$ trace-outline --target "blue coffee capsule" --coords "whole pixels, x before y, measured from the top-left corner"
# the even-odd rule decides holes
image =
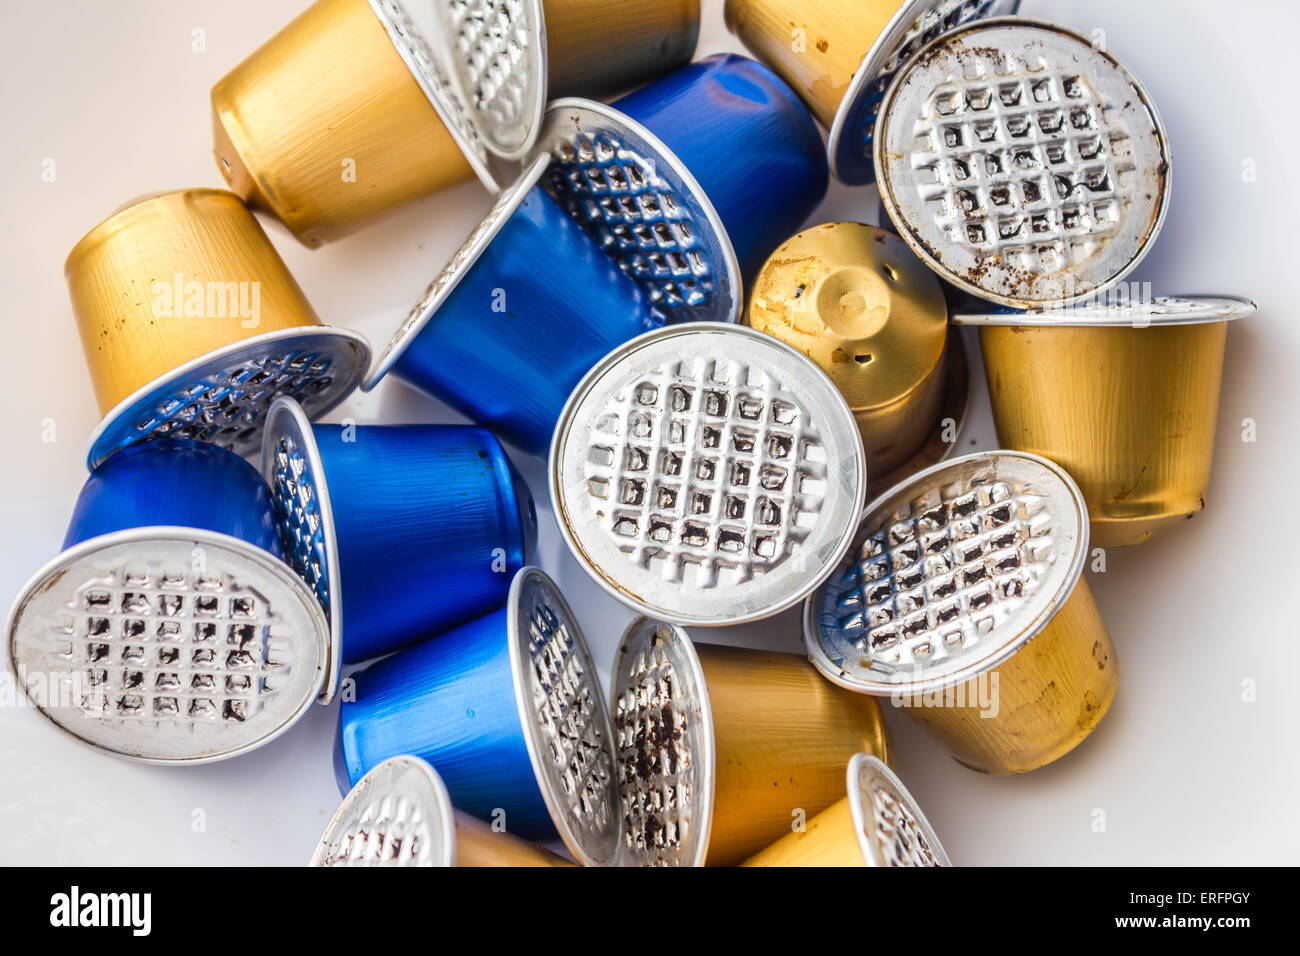
[[[537,568],[524,568],[514,577],[506,607],[429,641],[390,656],[353,675],[356,695],[346,695],[340,710],[338,769],[344,794],[367,772],[391,756],[410,754],[432,763],[444,780],[456,806],[482,819],[503,822],[507,833],[543,843],[559,837],[583,865],[604,865],[614,860],[620,833],[611,721],[589,653],[576,619],[554,583]]]
[[[802,225],[825,196],[830,173],[817,125],[792,90],[768,68],[749,58],[727,54],[698,61],[609,105],[576,98],[557,100],[547,112],[538,148],[553,158],[543,185],[647,291],[671,320],[736,321],[743,303],[742,284],[754,276],[770,253]]]
[[[663,323],[651,300],[537,184],[548,162],[541,157],[506,191],[411,312],[362,386],[372,390],[390,370],[400,379],[450,405],[530,453],[544,453],[567,395],[591,365],[616,346]]]
[[[347,664],[369,659],[433,636],[503,605],[512,579],[536,546],[537,522],[533,499],[496,438],[483,428],[455,425],[312,425],[297,402],[287,397],[272,404],[263,443],[262,472],[273,492],[278,520],[291,563],[314,590],[330,618],[333,645]]]
[[[75,506],[62,553],[38,572],[20,593],[6,625],[5,653],[11,675],[36,710],[58,728],[94,748],[121,757],[159,764],[199,763],[231,757],[267,743],[298,720],[334,679],[328,622],[311,591],[285,562],[269,490],[255,469],[232,452],[210,444],[180,439],[161,439],[120,450],[89,475]]]

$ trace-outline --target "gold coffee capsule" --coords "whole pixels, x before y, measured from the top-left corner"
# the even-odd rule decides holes
[[[963,765],[992,774],[1029,771],[1063,756],[1086,738],[1106,714],[1117,682],[1117,655],[1082,572],[1088,552],[1088,517],[1080,490],[1059,466],[1036,456],[998,450],[937,464],[896,486],[868,506],[849,556],[805,605],[804,637],[812,664],[833,683],[889,700],[939,737]]]
[[[1131,303],[1113,295],[1108,302],[1032,312],[954,316],[954,322],[979,326],[992,407],[1000,445],[1042,455],[1062,465],[1078,483],[1087,502],[1093,543],[1103,547],[1134,545],[1195,515],[1205,507],[1211,469],[1228,321],[1251,315],[1257,307],[1248,300],[1223,296],[1167,297]]]
[[[750,52],[781,76],[797,92],[808,108],[830,132],[828,151],[832,172],[847,183],[868,183],[873,180],[872,139],[880,98],[898,68],[936,36],[959,25],[987,17],[1015,13],[1020,0],[736,0],[727,0],[725,7],[726,26]]]
[[[321,326],[315,312],[252,214],[234,194],[222,190],[188,189],[150,196],[127,205],[91,230],[69,253],[64,271],[98,406],[104,417],[91,440],[91,468],[121,446],[152,437],[182,437],[211,442],[245,453],[257,448],[265,410],[278,394],[294,394],[314,418],[336,405],[354,388],[369,362],[369,348],[362,336]]]
[[[888,766],[874,756],[866,753],[853,756],[848,765],[846,796],[808,821],[805,828],[792,831],[775,843],[742,863],[746,866],[813,866],[896,867],[949,866],[949,861],[926,818],[906,788]]]
[[[320,841],[309,865],[316,867],[346,866],[519,867],[574,865],[554,853],[504,832],[494,832],[489,824],[453,808],[447,788],[433,767],[418,757],[401,754],[377,765],[347,794]]]
[[[953,446],[964,418],[969,393],[967,364],[959,335],[948,336],[947,308],[939,282],[894,233],[851,221],[819,225],[793,236],[773,253],[756,278],[745,315],[746,324],[776,337],[811,358],[834,382],[852,409],[867,454],[867,472],[874,488],[887,489],[891,472],[909,474],[941,460]]]
[[[612,712],[624,843],[619,862],[628,865],[734,865],[788,832],[797,812],[810,818],[844,796],[844,766],[853,754],[866,751],[888,760],[892,747],[876,701],[829,685],[798,655],[693,643],[681,628],[639,617],[625,633],[615,659]]]
[[[275,215],[301,242],[312,248],[352,232],[393,209],[477,175],[492,193],[499,189],[473,128],[464,120],[464,106],[440,72],[428,43],[413,27],[398,0],[318,0],[212,87],[215,157],[227,184],[251,205]]]
[[[440,21],[449,68],[468,105],[468,117],[491,152],[508,159],[522,159],[535,144],[547,102],[571,96],[600,98],[632,87],[688,63],[694,54],[699,31],[700,0],[522,0],[518,2],[478,4],[455,0],[433,0]]]

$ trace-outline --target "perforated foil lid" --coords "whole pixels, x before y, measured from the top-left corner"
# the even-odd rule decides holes
[[[342,619],[340,562],[332,509],[324,468],[309,420],[300,405],[290,397],[281,397],[274,402],[268,414],[262,449],[261,472],[272,492],[277,520],[289,562],[315,594],[329,621],[331,654],[327,663],[329,670],[322,689],[321,703],[329,704],[336,694],[341,675]]]
[[[513,579],[506,609],[511,629],[511,665],[515,694],[530,760],[539,786],[560,837],[578,862],[585,866],[611,865],[618,843],[617,795],[615,790],[613,736],[610,719],[594,666],[577,620],[553,581],[538,568],[523,568]]]
[[[434,7],[442,30],[451,73],[468,105],[468,118],[488,149],[506,159],[518,159],[528,152],[538,136],[546,99],[547,69],[543,0],[434,0]]]
[[[327,827],[308,865],[315,867],[354,866],[369,867],[447,867],[456,866],[456,846],[453,808],[446,786],[431,765],[417,757],[402,754],[384,761],[365,774],[346,796]]]
[[[649,616],[679,624],[726,625],[767,618],[801,600],[827,576],[849,546],[866,484],[864,453],[852,414],[836,387],[809,359],[772,337],[748,328],[710,322],[653,330],[609,354],[579,383],[559,419],[550,457],[550,489],[554,512],[567,543],[587,574],[616,599]]]
[[[1015,14],[1020,6],[1019,0],[905,0],[867,53],[846,90],[829,132],[828,155],[832,172],[843,181],[854,184],[869,183],[874,180],[873,152],[874,132],[881,99],[899,67],[942,33],[979,19]]]
[[[690,171],[656,135],[613,107],[583,99],[569,98],[553,101],[546,111],[536,150],[552,157],[542,185],[673,321],[696,320],[736,322],[742,305],[741,278],[736,252],[715,208]]]
[[[716,752],[711,711],[703,669],[690,639],[681,628],[639,617],[627,628],[616,654],[612,679],[613,723],[616,741],[621,865],[662,866],[702,866],[707,855],[713,810]]]
[[[949,866],[950,862],[931,826],[907,789],[889,767],[874,755],[862,753],[851,758],[848,769],[848,799],[864,861],[868,866],[887,867],[908,867]]]
[[[270,742],[299,719],[316,698],[328,669],[329,637],[325,616],[308,589],[287,565],[259,548],[229,536],[190,528],[146,527],[96,537],[65,551],[32,578],[14,604],[5,631],[6,659],[16,686],[23,689],[30,704],[56,727],[92,747],[120,757],[159,764],[200,763],[232,757]]]
[[[967,456],[936,465],[895,486],[867,507],[846,558],[805,604],[804,637],[811,662],[831,681],[851,689],[880,696],[949,688],[996,667],[1038,634],[1074,590],[1087,554],[1088,528],[1086,507],[1078,487],[1058,465],[1031,454],[998,451]]]
[[[212,443],[244,455],[257,452],[268,408],[278,395],[293,395],[313,417],[322,415],[344,400],[359,382],[371,358],[367,340],[355,333],[323,327],[283,329],[230,344],[184,364],[133,393],[109,412],[92,433],[87,454],[88,468],[93,469],[117,450],[140,441],[161,438],[188,438]]]
[[[1075,301],[1116,284],[1142,260],[1160,230],[1168,205],[1171,169],[1164,127],[1143,86],[1113,55],[1065,27],[1016,18],[980,21],[941,36],[899,70],[882,103],[874,142],[876,171],[884,207],[905,241],[943,278],[974,295],[1015,309]]]
[[[370,7],[387,33],[396,50],[482,184],[494,195],[501,189],[473,115],[458,89],[445,74],[442,64],[447,59],[432,45],[438,38],[423,36],[412,21],[402,0],[369,0]]]
[[[1258,309],[1253,301],[1240,297],[1216,295],[1184,295],[1180,296],[1163,296],[1133,301],[1120,297],[1107,297],[1101,300],[1087,300],[1061,308],[1003,312],[953,314],[951,321],[958,325],[1047,326],[1145,327],[1209,323],[1235,320],[1253,315]]]

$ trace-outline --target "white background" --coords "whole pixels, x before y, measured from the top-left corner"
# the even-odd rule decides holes
[[[1295,479],[1300,472],[1296,420],[1300,318],[1296,313],[1297,145],[1293,97],[1300,4],[1236,0],[1025,0],[1024,13],[1106,33],[1107,43],[1147,84],[1167,123],[1174,154],[1173,203],[1162,237],[1133,279],[1153,281],[1157,292],[1227,292],[1255,297],[1261,313],[1230,328],[1212,489],[1205,514],[1134,550],[1110,552],[1107,572],[1089,577],[1120,654],[1120,689],[1109,715],[1080,749],[1045,769],[1017,778],[988,778],[963,769],[906,717],[891,711],[900,774],[925,809],[955,863],[966,864],[1294,863],[1299,849],[1296,674],[1300,653]],[[56,552],[84,473],[85,439],[98,419],[61,272],[65,254],[83,233],[131,197],[167,188],[223,184],[212,160],[208,92],[213,83],[307,4],[299,0],[5,0],[0,17],[0,164],[0,303],[3,307],[0,527],[0,600],[7,604],[30,574]],[[295,864],[304,863],[339,799],[330,765],[336,712],[319,709],[269,747],[229,762],[184,770],[136,766],[97,754],[57,734],[28,709],[0,706],[0,863],[131,864]],[[360,330],[379,351],[407,309],[488,208],[489,197],[472,182],[336,244],[311,252],[270,222],[271,236],[325,323]],[[550,514],[541,462],[516,456],[543,509],[539,563],[558,580],[581,619],[602,675],[630,613],[599,592],[565,551]],[[334,412],[364,422],[456,421],[457,416],[391,380]],[[695,633],[697,639],[801,650],[795,611],[755,627]],[[876,191],[835,185],[812,221],[876,218]],[[741,49],[722,27],[722,0],[706,0],[698,55]],[[995,447],[981,374],[977,370],[975,404],[962,449]],[[1257,422],[1257,443],[1241,441],[1245,418]],[[195,29],[206,30],[206,52],[191,50]],[[53,184],[40,178],[46,158],[57,163]],[[46,419],[56,422],[56,441],[41,441]],[[190,827],[196,808],[207,816],[204,833]],[[1242,701],[1247,679],[1257,686],[1257,701]],[[1105,811],[1105,832],[1094,831],[1097,810]]]

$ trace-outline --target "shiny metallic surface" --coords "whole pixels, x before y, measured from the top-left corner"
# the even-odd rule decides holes
[[[386,758],[401,754],[417,755],[439,769],[457,806],[484,820],[502,819],[507,832],[529,840],[563,839],[577,860],[590,864],[605,862],[609,851],[612,790],[607,783],[613,762],[608,716],[579,626],[551,581],[535,568],[516,574],[507,607],[380,661],[356,674],[356,701],[344,700],[340,714],[341,767],[350,783]]]
[[[887,867],[949,866],[949,860],[929,823],[911,795],[889,767],[872,754],[859,754],[850,761],[848,772],[848,798],[864,859],[870,865]]]
[[[489,213],[412,310],[362,387],[371,389],[391,370],[405,381],[441,399],[527,451],[538,454],[546,452],[556,421],[572,388],[600,357],[634,336],[659,326],[663,319],[647,298],[537,184],[546,169],[546,157],[537,157]]]
[[[950,457],[959,446],[969,412],[972,394],[968,350],[960,333],[950,334],[944,356],[941,362],[945,380],[942,389],[942,400],[935,423],[915,452],[901,464],[889,472],[870,472],[867,496],[869,500],[910,476]]]
[[[547,98],[547,38],[543,0],[434,0],[434,8],[441,30],[452,80],[456,82],[469,109],[469,116],[487,148],[503,158],[520,159],[527,153],[536,137]]]
[[[681,628],[641,618],[628,627],[616,656],[612,686],[623,837],[621,865],[728,865],[738,863],[787,832],[796,809],[814,815],[844,797],[844,766],[852,755],[865,750],[890,760],[891,744],[877,704],[870,698],[844,691],[823,680],[802,656],[693,643]]]
[[[950,866],[949,860],[919,806],[888,765],[872,754],[860,753],[849,761],[847,775],[847,796],[807,821],[806,828],[791,832],[766,849],[745,861],[744,866],[846,866],[905,867]]]
[[[1119,327],[1142,328],[1153,326],[1193,325],[1217,322],[1228,322],[1252,316],[1259,310],[1256,303],[1244,297],[1217,295],[1172,295],[1129,301],[1121,297],[1088,300],[1063,308],[954,313],[951,320],[954,324],[975,326],[1056,327]]]
[[[850,555],[805,605],[804,634],[810,661],[831,681],[858,692],[901,699],[909,715],[944,737],[963,763],[991,772],[1021,772],[1049,762],[1076,746],[1101,720],[1115,691],[1115,652],[1081,573],[1088,553],[1088,523],[1082,493],[1062,468],[1045,459],[1013,451],[974,454],[942,463],[903,482],[867,507]],[[992,715],[975,705],[988,694],[973,683],[995,674]],[[922,695],[950,692],[940,706],[924,707]]]
[[[851,221],[818,225],[789,238],[768,259],[751,289],[745,323],[778,339],[808,356],[830,377],[851,407],[866,451],[869,475],[886,474],[914,458],[939,427],[951,383],[946,363],[954,349],[948,350],[948,313],[939,282],[895,234]],[[966,405],[964,393],[955,397],[960,408]]]
[[[70,252],[63,269],[97,401],[104,418],[92,436],[88,462],[92,468],[121,446],[149,438],[169,436],[202,439],[247,453],[257,444],[265,407],[280,392],[298,394],[313,415],[323,413],[347,397],[369,360],[369,348],[361,335],[325,328],[256,219],[232,192],[210,189],[186,189],[156,194],[128,203],[87,233]]]
[[[604,97],[622,92],[690,62],[696,50],[701,20],[701,0],[545,0],[548,91],[549,100],[569,96]]]
[[[1110,52],[1096,49],[1089,39],[1064,27],[1018,18],[999,18],[952,30],[902,67],[883,98],[874,146],[882,202],[904,241],[945,280],[973,295],[1014,309],[1073,302],[1115,286],[1138,265],[1158,234],[1168,207],[1171,179],[1170,154],[1163,123],[1140,82]]]
[[[847,88],[829,128],[828,154],[832,172],[847,184],[865,184],[875,181],[874,138],[881,101],[898,69],[938,36],[960,26],[983,19],[1016,14],[1021,0],[906,0],[869,48]]]
[[[575,390],[556,429],[549,467],[552,506],[567,544],[586,572],[612,596],[636,610],[673,623],[717,626],[767,618],[801,600],[824,579],[848,548],[866,490],[865,457],[851,413],[835,386],[811,361],[770,336],[739,326],[697,322],[647,334],[606,356]]]
[[[452,803],[444,783],[431,766],[419,758],[401,755],[382,762],[365,775],[347,795],[327,827],[308,865],[315,867],[448,867],[456,865],[456,837]]]
[[[512,684],[507,613],[503,609],[350,673],[356,696],[344,695],[340,707],[339,791],[346,793],[368,771],[389,757],[408,753],[426,760],[438,770],[458,807],[482,819],[491,820],[497,811],[504,811],[506,831],[531,839],[554,839],[554,826],[537,783],[526,745]]]
[[[659,865],[702,866],[707,856],[718,758],[707,685],[699,659],[689,638],[680,629],[641,617],[627,629],[616,653],[611,686],[622,844],[619,862],[623,865]]]
[[[900,683],[930,689],[954,683],[1005,660],[1042,627],[1079,579],[1087,552],[1087,520],[1077,488],[1059,468],[1037,457],[1010,453],[980,453],[941,464],[895,488],[869,506],[859,531],[856,551],[810,600],[806,609],[806,638],[811,659],[829,678],[854,689],[887,693]]]
[[[609,106],[588,100],[566,99],[550,104],[537,148],[549,154],[552,161],[543,186],[645,292],[654,306],[675,320],[736,321],[742,303],[740,266],[719,215],[695,177],[653,133]]]
[[[415,867],[572,866],[570,862],[541,847],[518,839],[454,808],[450,796],[438,772],[418,757],[402,755],[384,761],[364,776],[346,797],[328,826],[309,864],[314,867]]]
[[[34,575],[16,601],[6,627],[6,659],[16,686],[24,689],[32,706],[55,726],[84,743],[115,756],[160,764],[199,763],[232,757],[267,743],[294,724],[315,700],[326,674],[330,654],[328,624],[310,592],[283,561],[268,490],[254,469],[231,452],[197,442],[165,441],[123,450],[90,475],[78,499],[62,553]]]
[[[269,333],[215,350],[178,367],[128,396],[105,416],[91,434],[87,454],[88,467],[94,468],[117,450],[142,441],[170,438],[196,439],[244,454],[252,453],[259,447],[268,409],[277,396],[288,395],[298,401],[310,417],[320,417],[344,400],[357,386],[370,360],[369,344],[359,334],[331,328],[308,328]]]
[[[1031,313],[957,316],[954,321],[979,326],[992,407],[1001,444],[1052,458],[1072,474],[1087,501],[1094,543],[1103,547],[1134,546],[1183,523],[1207,507],[1227,333],[1230,322],[1256,311],[1250,300],[1218,296],[1177,296],[1130,302],[1122,299]]]
[[[536,540],[536,517],[531,496],[496,439],[483,429],[456,425],[311,425],[291,399],[281,399],[273,406],[263,448],[262,471],[274,494],[277,515],[292,564],[312,587],[329,614],[344,663],[354,663],[397,650],[489,612],[505,602],[513,575],[525,564]]]
[[[699,0],[530,0],[437,0],[434,6],[444,32],[450,70],[470,107],[470,116],[488,148],[502,158],[520,159],[536,141],[546,100],[569,95],[602,95],[623,90],[690,61],[699,30]]]
[[[606,106],[584,100],[565,100],[551,104],[537,149],[551,153],[554,163],[545,181],[546,188],[649,293],[656,304],[675,319],[734,321],[743,305],[742,283],[752,277],[773,249],[804,222],[826,193],[828,174],[817,128],[791,90],[769,69],[744,57],[723,54],[698,61]]]
[[[873,182],[872,139],[879,103],[897,68],[939,34],[978,18],[1015,13],[1019,0],[727,0],[725,11],[727,27],[757,57],[787,81],[830,134],[828,156],[832,172],[845,183],[861,184]]]
[[[572,612],[554,583],[536,567],[520,572],[511,588],[507,614],[512,623],[511,670],[525,741],[536,778],[561,839],[583,866],[610,865],[620,842],[612,727],[594,665]]]
[[[276,216],[302,242],[312,248],[354,232],[386,212],[476,175],[492,193],[500,188],[487,156],[426,39],[415,30],[399,0],[319,0],[221,79],[212,90],[214,157],[229,186],[252,205]]]

